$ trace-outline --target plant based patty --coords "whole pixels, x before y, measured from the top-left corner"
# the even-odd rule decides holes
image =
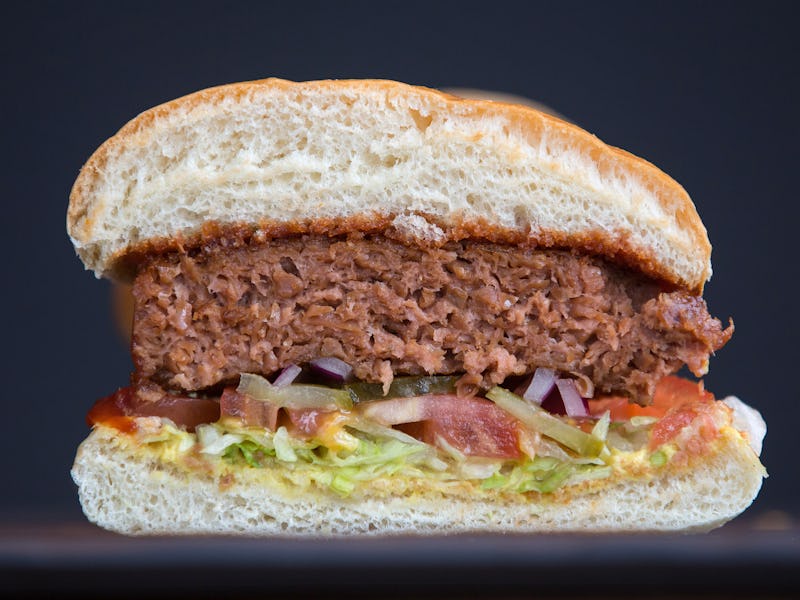
[[[486,388],[543,366],[575,375],[589,394],[592,383],[598,392],[628,396],[640,404],[649,403],[658,380],[686,365],[697,377],[705,373],[709,355],[723,346],[734,332],[709,315],[704,299],[681,289],[668,289],[657,282],[594,257],[572,252],[500,245],[472,240],[449,243],[440,248],[407,245],[382,235],[351,234],[346,236],[305,235],[249,244],[210,243],[197,250],[154,256],[140,271],[133,286],[135,309],[132,346],[137,382],[153,382],[171,389],[197,391],[235,381],[243,371],[268,375],[292,363],[302,364],[321,356],[335,356],[352,365],[357,379],[387,384],[399,374],[461,374],[460,392]]]

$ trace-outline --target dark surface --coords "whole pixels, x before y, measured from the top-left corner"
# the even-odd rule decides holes
[[[0,593],[42,595],[53,592],[84,597],[193,597],[269,597],[291,595],[314,597],[344,594],[359,597],[492,597],[527,596],[633,597],[654,594],[662,596],[695,596],[712,593],[721,597],[789,597],[800,593],[800,529],[768,530],[763,522],[744,522],[705,535],[551,536],[461,536],[441,538],[414,538],[314,540],[297,541],[224,538],[126,538],[82,524],[26,527],[22,525],[0,527]]]
[[[714,277],[705,290],[712,314],[736,319],[734,339],[712,361],[707,387],[721,396],[734,392],[761,409],[770,427],[762,457],[771,474],[748,517],[779,515],[795,523],[800,516],[796,459],[800,400],[796,385],[797,295],[797,156],[800,54],[794,3],[592,2],[384,2],[184,3],[138,2],[118,3],[5,3],[0,11],[3,82],[2,108],[3,260],[4,431],[0,438],[0,457],[6,484],[0,497],[0,514],[33,523],[48,519],[82,519],[68,471],[77,445],[87,432],[83,417],[94,400],[127,383],[131,360],[111,321],[108,284],[83,271],[64,230],[68,193],[80,167],[97,146],[137,113],[163,101],[212,85],[276,75],[298,80],[329,77],[384,77],[433,86],[475,87],[520,94],[548,104],[606,141],[647,158],[680,181],[693,197],[714,245]],[[693,537],[666,543],[677,559],[700,543],[712,555],[739,565],[738,552],[766,568],[748,548]],[[595,539],[589,545],[602,557],[603,543]],[[470,545],[453,545],[466,560]],[[583,573],[566,581],[584,582]],[[528,541],[514,540],[520,551]]]

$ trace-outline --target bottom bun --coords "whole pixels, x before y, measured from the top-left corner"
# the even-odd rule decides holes
[[[260,474],[257,482],[246,470],[234,478],[209,471],[184,469],[130,443],[114,429],[99,425],[80,446],[72,472],[86,517],[101,527],[126,534],[226,534],[256,536],[292,536],[325,537],[350,535],[449,534],[472,532],[575,532],[708,530],[727,522],[748,507],[761,487],[764,469],[743,436],[729,427],[706,454],[683,466],[671,466],[641,475],[617,476],[560,494],[472,494],[467,484],[425,487],[427,482],[408,480],[402,485],[388,479],[375,480],[354,496],[343,498],[312,485],[284,478],[282,473]]]

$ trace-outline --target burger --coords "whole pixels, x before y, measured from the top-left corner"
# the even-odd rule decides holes
[[[758,458],[765,427],[759,413],[732,396],[719,401],[699,382],[674,376],[684,366],[697,378],[706,374],[710,357],[728,341],[734,330],[710,315],[701,293],[711,274],[711,245],[695,207],[683,188],[648,162],[605,144],[582,129],[529,107],[459,97],[387,80],[297,82],[270,79],[207,89],[153,108],[136,117],[99,148],[83,167],[71,192],[66,225],[80,259],[99,276],[131,284],[134,301],[131,348],[134,369],[129,384],[97,402],[87,414],[92,431],[78,450],[72,472],[86,517],[103,527],[128,534],[205,533],[282,536],[430,534],[483,531],[607,531],[712,529],[737,515],[755,499],[766,473]]]

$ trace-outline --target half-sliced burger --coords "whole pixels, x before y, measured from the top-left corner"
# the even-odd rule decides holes
[[[607,145],[579,128],[526,107],[460,98],[388,81],[291,82],[272,79],[205,90],[149,110],[131,121],[88,160],[73,188],[68,215],[68,233],[88,269],[134,286],[131,384],[98,402],[88,415],[93,431],[79,449],[73,470],[85,514],[103,527],[127,533],[237,533],[249,535],[319,535],[512,531],[684,530],[710,528],[729,520],[751,504],[766,473],[757,458],[765,428],[759,414],[734,398],[718,401],[699,384],[672,376],[685,365],[698,378],[734,331],[709,314],[701,292],[712,271],[707,233],[686,191],[651,164]]]

